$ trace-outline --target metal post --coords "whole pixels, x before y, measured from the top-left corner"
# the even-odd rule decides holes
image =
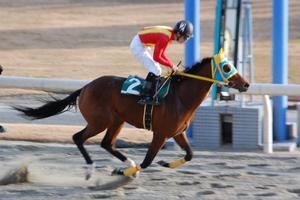
[[[217,54],[218,53],[221,46],[220,41],[221,26],[222,16],[222,7],[223,1],[221,0],[216,0],[216,11],[215,26],[214,43],[214,49],[213,54]],[[214,106],[214,100],[218,99],[217,98],[217,87],[214,83],[211,90],[211,105]]]
[[[249,28],[248,30],[248,18],[246,9],[247,9],[245,5],[243,20],[242,21],[242,65],[241,69],[238,69],[242,72],[242,76],[246,77],[246,71],[247,57],[248,51],[247,53],[248,47],[247,49],[248,44],[248,40],[247,40]],[[244,95],[240,95],[240,106],[243,107],[245,103],[245,100]],[[245,1],[244,4],[248,3],[249,2]]]
[[[280,84],[287,84],[288,62],[288,0],[273,0],[273,10],[272,33],[273,33],[272,38],[273,49],[272,52],[272,65],[273,83]],[[288,139],[288,136],[286,126],[286,116],[287,100],[287,96],[277,96],[273,98],[273,111],[274,115],[273,122],[274,136],[277,141],[282,141]]]
[[[193,24],[194,28],[194,34],[193,32],[194,37],[193,37],[186,42],[185,49],[185,66],[190,66],[194,64],[195,62],[199,61],[200,55],[200,47],[199,49],[200,43],[200,0],[185,0],[185,16],[186,20],[188,20]],[[193,127],[192,123],[187,130],[187,135],[192,138],[192,125]]]
[[[273,151],[273,139],[272,120],[272,107],[269,95],[264,95],[264,113],[263,122],[264,126],[263,137],[263,147],[264,153],[272,153]]]
[[[253,55],[253,40],[252,23],[253,25],[252,19],[251,6],[250,1],[246,1],[249,2],[246,5],[246,15],[248,18],[248,37],[248,54],[249,66],[250,68],[249,73],[250,83],[254,83],[254,72]]]

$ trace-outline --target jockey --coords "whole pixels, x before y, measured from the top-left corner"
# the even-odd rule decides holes
[[[142,104],[148,104],[155,105],[157,104],[153,98],[157,88],[159,78],[162,72],[160,64],[170,68],[175,72],[179,68],[171,62],[165,54],[165,51],[170,42],[174,41],[174,40],[181,44],[183,43],[193,35],[193,25],[188,21],[183,20],[178,22],[177,22],[173,28],[166,26],[155,26],[145,27],[140,31],[137,34],[132,40],[130,45],[130,49],[133,55],[149,72],[146,78],[146,83],[144,89],[144,94],[141,100],[137,103]],[[150,50],[152,46],[153,50],[153,56]]]

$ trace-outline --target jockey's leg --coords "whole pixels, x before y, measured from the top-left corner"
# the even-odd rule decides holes
[[[155,99],[153,99],[153,97],[156,92],[158,87],[159,77],[154,74],[155,73],[149,72],[146,79],[146,83],[144,88],[143,89],[144,95],[143,93],[142,99],[140,99],[138,103],[143,105],[146,104],[154,105],[158,105],[158,102],[155,101]]]
[[[173,137],[175,141],[182,149],[186,151],[186,156],[184,158],[173,161],[169,163],[164,161],[159,161],[158,164],[160,164],[162,166],[170,168],[175,168],[180,166],[188,161],[190,161],[192,159],[193,153],[187,139],[186,135],[183,133],[180,134]]]
[[[147,81],[144,89],[145,94],[139,102],[141,104],[147,104],[156,105],[159,103],[155,101],[154,101],[152,97],[154,96],[158,84],[159,78],[162,72],[161,68],[159,64],[153,60],[153,58],[152,54],[149,49],[144,47],[140,40],[138,36],[136,35],[133,39],[130,45],[130,49],[133,55],[149,72],[147,76],[146,81]]]

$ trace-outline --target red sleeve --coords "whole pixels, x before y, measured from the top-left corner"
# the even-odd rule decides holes
[[[168,40],[160,40],[155,46],[153,55],[153,59],[157,62],[165,66],[172,68],[173,64],[172,63],[165,54],[165,50],[166,50],[168,44]]]

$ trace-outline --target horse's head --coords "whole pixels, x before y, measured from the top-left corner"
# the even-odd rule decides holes
[[[216,80],[226,82],[229,88],[230,87],[239,90],[240,92],[244,92],[248,90],[249,84],[238,72],[232,63],[230,63],[224,55],[223,50],[221,49],[218,54],[214,56],[211,60],[212,73],[212,77]]]

